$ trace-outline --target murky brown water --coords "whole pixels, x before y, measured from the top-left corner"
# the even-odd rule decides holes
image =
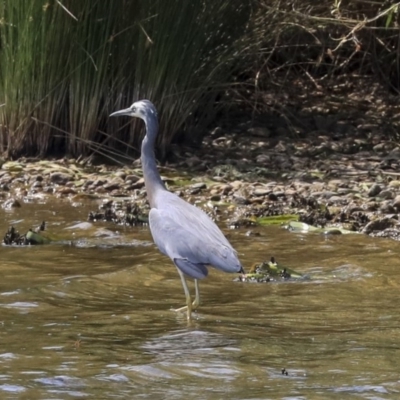
[[[0,211],[2,234],[12,223],[22,232],[43,220],[48,221],[48,233],[52,232],[61,242],[47,246],[27,248],[0,247],[0,399],[70,399],[78,398],[111,399],[338,399],[346,398],[389,399],[400,397],[400,315],[398,308],[400,274],[399,261],[400,243],[353,235],[325,238],[321,236],[292,234],[277,227],[259,230],[261,238],[245,237],[245,231],[230,231],[231,241],[240,253],[245,267],[274,255],[283,264],[314,277],[311,281],[273,284],[244,284],[232,281],[233,276],[211,270],[210,277],[201,284],[202,305],[192,326],[187,325],[184,315],[177,314],[170,309],[184,304],[184,298],[179,277],[171,263],[151,245],[148,229],[132,228],[127,229],[101,223],[88,230],[64,229],[86,219],[87,212],[96,206],[73,208],[68,204],[59,203],[47,205],[26,205],[12,212]],[[289,375],[281,375],[284,367]]]

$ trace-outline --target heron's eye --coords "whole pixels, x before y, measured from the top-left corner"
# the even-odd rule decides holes
[[[136,111],[136,107],[132,107],[131,111],[134,113],[136,113],[137,109]]]

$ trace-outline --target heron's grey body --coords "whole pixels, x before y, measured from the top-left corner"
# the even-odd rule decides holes
[[[207,268],[208,264],[225,272],[235,273],[244,272],[235,251],[216,224],[200,209],[188,203],[176,195],[167,190],[158,172],[154,152],[155,141],[158,133],[158,121],[157,112],[153,104],[148,99],[133,103],[129,108],[115,112],[109,116],[127,115],[143,119],[146,125],[146,135],[142,142],[141,157],[143,172],[147,194],[150,205],[149,224],[154,242],[162,253],[169,256],[179,270],[187,301],[188,320],[191,318],[191,310],[199,305],[198,279],[206,278],[208,272]],[[192,305],[184,274],[195,279],[196,291],[196,299]]]

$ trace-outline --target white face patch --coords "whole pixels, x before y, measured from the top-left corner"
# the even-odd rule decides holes
[[[130,108],[131,110],[131,116],[136,117],[143,119],[144,119],[151,116],[151,118],[157,117],[157,112],[153,105],[150,101],[146,100],[142,101],[138,101],[132,104]]]

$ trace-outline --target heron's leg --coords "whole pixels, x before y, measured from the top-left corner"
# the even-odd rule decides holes
[[[179,274],[181,278],[182,285],[185,293],[186,301],[187,306],[174,310],[178,312],[180,311],[183,311],[187,309],[187,319],[191,321],[192,302],[190,294],[184,275],[180,270],[181,269],[177,268]]]
[[[199,283],[197,279],[194,280],[195,284],[195,299],[192,303],[192,311],[197,309],[200,304],[199,284]],[[185,311],[187,308],[187,306],[185,306],[180,308],[175,310],[175,311],[180,312]]]
[[[200,298],[199,287],[199,283],[197,279],[194,280],[195,286],[195,299],[192,304],[192,310],[196,310],[200,304]]]

